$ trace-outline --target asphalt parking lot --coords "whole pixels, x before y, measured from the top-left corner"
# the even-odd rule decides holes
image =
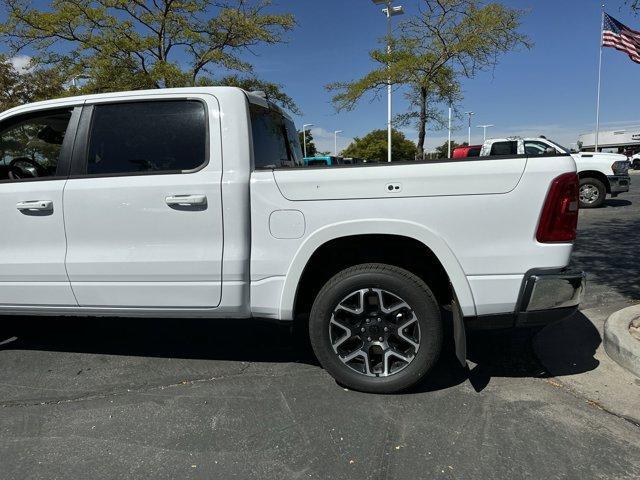
[[[430,377],[410,393],[388,396],[362,394],[340,388],[315,362],[303,342],[285,328],[259,322],[186,320],[5,318],[5,328],[18,337],[0,346],[0,479],[111,478],[295,479],[490,478],[640,478],[640,427],[561,387],[562,377],[552,378],[535,356],[531,343],[536,331],[478,333],[470,338],[471,371],[467,372],[456,364],[452,351],[447,351]],[[640,243],[640,176],[635,176],[632,193],[608,201],[605,208],[581,213],[580,233],[574,263],[590,273],[589,293],[583,308],[600,308],[612,311],[640,300],[640,262],[636,257]],[[576,375],[599,368],[596,360],[583,355],[566,361],[565,371]],[[596,349],[600,341],[596,331],[582,350]],[[563,340],[556,338],[546,348],[562,348]]]

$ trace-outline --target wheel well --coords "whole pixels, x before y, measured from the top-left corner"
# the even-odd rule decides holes
[[[318,292],[331,277],[348,267],[364,263],[384,263],[406,269],[424,280],[433,292],[440,306],[450,304],[452,299],[452,293],[448,276],[439,260],[427,246],[416,240],[408,237],[382,234],[368,234],[343,237],[329,241],[318,248],[309,260],[304,270],[297,289],[294,310],[294,316],[308,314]]]
[[[610,184],[608,179],[606,175],[601,172],[597,171],[584,171],[579,173],[579,178],[581,179],[588,178],[592,178],[600,180],[605,186],[607,193],[611,192]]]

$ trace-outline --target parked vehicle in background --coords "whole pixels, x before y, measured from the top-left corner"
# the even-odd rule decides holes
[[[525,155],[529,157],[535,157],[554,156],[560,154],[567,154],[572,156],[575,161],[580,181],[580,208],[593,208],[600,207],[605,201],[607,194],[616,197],[621,193],[629,192],[630,178],[628,172],[630,163],[627,157],[621,154],[598,152],[583,152],[573,153],[568,149],[544,137],[529,138],[511,137],[512,138],[493,139],[487,140],[482,147],[481,156],[508,155]]]
[[[637,153],[631,157],[630,162],[631,160],[631,165],[634,170],[640,170],[640,152]]]
[[[480,154],[483,145],[473,145],[471,146],[461,146],[454,149],[452,154],[452,158],[456,159],[474,157],[478,157]]]
[[[419,381],[434,365],[444,344],[442,308],[451,312],[457,358],[466,365],[465,324],[514,326],[547,323],[576,311],[586,282],[582,273],[567,271],[578,219],[578,179],[573,158],[565,153],[547,154],[532,162],[518,155],[442,163],[359,164],[336,168],[308,168],[303,161],[297,131],[290,117],[260,96],[237,88],[209,87],[126,92],[67,98],[21,106],[0,114],[0,144],[4,145],[0,186],[0,224],[10,226],[0,237],[0,314],[222,318],[267,318],[307,325],[311,343],[320,364],[344,386],[369,392],[395,392]]]

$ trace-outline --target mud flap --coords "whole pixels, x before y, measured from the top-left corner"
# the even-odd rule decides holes
[[[468,368],[467,359],[467,352],[466,333],[462,314],[455,294],[451,306],[455,347],[456,356],[463,368]]]

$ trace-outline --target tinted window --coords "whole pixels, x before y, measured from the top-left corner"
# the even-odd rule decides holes
[[[558,153],[556,149],[542,142],[534,141],[526,141],[524,145],[525,151],[526,154],[532,156],[539,155],[543,155],[547,154],[547,148],[554,151],[549,153],[557,154]]]
[[[297,132],[292,122],[276,111],[251,104],[250,108],[252,127],[255,167],[256,169],[290,167],[302,165],[302,152]]]
[[[202,166],[206,161],[206,119],[204,105],[198,101],[153,101],[149,102],[99,105],[94,108],[90,138],[87,170],[87,174],[119,174],[149,172],[165,172],[191,170]]]
[[[476,147],[478,148],[470,148],[468,154],[469,157],[476,157],[480,156],[481,151],[481,147]]]
[[[22,116],[10,119],[0,126],[0,180],[10,180],[17,181],[30,178],[55,177],[63,142],[72,113],[72,109],[66,109]]]
[[[490,155],[517,155],[517,141],[507,141],[505,142],[495,142],[492,146],[491,150]]]

